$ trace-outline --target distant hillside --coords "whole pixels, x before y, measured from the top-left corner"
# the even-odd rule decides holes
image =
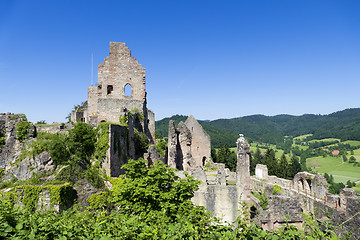
[[[241,133],[251,140],[256,141],[276,144],[277,143],[283,142],[284,136],[297,136],[305,134],[313,134],[313,139],[330,138],[339,138],[343,141],[348,140],[360,140],[360,108],[348,109],[327,115],[322,115],[306,114],[301,116],[283,115],[272,116],[254,115],[230,119],[221,119],[210,121],[199,121],[211,137],[213,146],[218,147],[221,143],[225,143],[230,146],[234,146],[239,133]],[[176,124],[181,121],[185,121],[187,117],[179,115],[163,119],[156,122],[156,132],[167,137],[169,119],[174,119]]]

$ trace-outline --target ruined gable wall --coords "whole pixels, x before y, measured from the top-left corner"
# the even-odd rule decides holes
[[[126,110],[130,111],[136,108],[145,116],[147,117],[145,83],[145,70],[132,55],[125,43],[110,42],[110,53],[98,67],[98,82],[97,86],[88,86],[88,92],[87,109],[84,109],[84,116],[86,116],[85,122],[95,125],[102,121],[111,122],[118,122],[118,117],[123,114]],[[131,95],[126,96],[125,91],[125,86],[131,86]],[[145,123],[143,128],[147,127]]]
[[[131,53],[125,43],[110,42],[110,54],[98,67],[98,84],[101,85],[101,97],[124,99],[130,98],[131,97],[124,96],[124,88],[126,84],[130,84],[132,88],[132,94],[131,98],[134,100],[144,101],[146,96],[145,89],[145,69],[138,62],[135,57],[131,57]],[[107,85],[112,85],[113,87],[111,94],[108,94]]]
[[[195,167],[196,166],[202,166],[203,164],[203,160],[205,161],[204,162],[209,160],[211,156],[211,141],[210,137],[205,131],[202,127],[200,123],[192,116],[189,116],[187,120],[186,119],[185,124],[190,131],[192,136],[191,153],[194,160]]]

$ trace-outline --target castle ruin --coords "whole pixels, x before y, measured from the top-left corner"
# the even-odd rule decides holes
[[[119,117],[125,115],[130,111],[142,113],[143,117],[138,123],[134,123],[134,127],[141,132],[144,132],[153,143],[155,137],[155,115],[151,110],[147,109],[146,90],[145,69],[135,58],[131,56],[131,52],[125,44],[120,42],[110,42],[110,53],[98,67],[98,85],[88,87],[88,99],[77,109],[71,113],[71,121],[76,122],[84,122],[95,126],[102,122],[106,122],[119,123]]]

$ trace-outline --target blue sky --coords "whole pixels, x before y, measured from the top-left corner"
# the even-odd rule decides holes
[[[87,86],[91,84],[91,54],[94,54],[94,82],[97,76],[97,67],[109,53],[109,41],[125,42],[139,62],[146,68],[148,107],[155,112],[157,120],[177,114],[192,115],[199,119],[230,118],[255,114],[273,115],[282,114],[301,115],[306,113],[326,114],[348,108],[359,107],[360,97],[360,1],[302,0],[173,1],[81,1],[77,0],[47,1],[9,1],[0,1],[0,112],[25,113],[30,121],[45,120],[49,123],[63,121],[74,105],[87,99]]]

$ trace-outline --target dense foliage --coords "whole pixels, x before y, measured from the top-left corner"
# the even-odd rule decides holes
[[[301,116],[281,115],[273,116],[255,115],[230,119],[220,119],[212,121],[199,121],[203,127],[211,137],[214,147],[219,148],[221,144],[228,144],[229,147],[235,147],[235,142],[240,132],[253,141],[284,145],[285,136],[297,136],[305,134],[313,134],[312,139],[333,138],[338,138],[342,141],[349,140],[360,140],[360,108],[355,109],[349,109],[327,115],[320,115],[306,114]],[[175,120],[175,123],[186,120],[186,116],[176,115],[170,118],[166,118],[156,122],[156,132],[163,136],[167,136],[168,126],[169,119]]]
[[[286,224],[277,231],[264,231],[261,227],[254,224],[249,224],[248,217],[239,218],[235,225],[220,225],[217,219],[211,217],[204,207],[195,206],[190,200],[198,186],[198,182],[188,175],[184,180],[177,177],[174,169],[167,168],[163,163],[158,162],[147,169],[145,160],[139,159],[138,161],[130,160],[128,164],[123,167],[126,171],[125,175],[118,179],[113,179],[113,189],[93,196],[89,201],[91,206],[89,210],[80,210],[75,207],[62,212],[44,211],[32,211],[27,208],[19,208],[13,201],[0,197],[0,239],[100,239],[104,240],[111,239],[337,239],[332,229],[320,230],[318,223],[310,218],[306,222],[304,231]]]
[[[346,186],[342,183],[338,183],[334,182],[333,176],[326,173],[325,172],[324,176],[329,186],[328,191],[333,194],[339,194],[341,189],[342,189]],[[352,183],[349,181],[351,185],[351,186],[348,187],[352,187]]]
[[[250,171],[251,175],[255,175],[255,170],[256,164],[262,164],[267,166],[269,175],[275,175],[281,178],[288,179],[293,179],[296,174],[302,170],[300,165],[299,158],[294,155],[291,157],[291,161],[289,162],[285,154],[282,154],[281,159],[276,159],[274,149],[268,149],[265,155],[262,155],[258,147],[256,151],[252,156],[250,163]]]
[[[31,123],[27,121],[22,121],[18,123],[17,122],[16,129],[16,133],[17,139],[21,142],[25,141],[28,137],[28,131],[29,131],[31,127]]]
[[[236,171],[237,163],[237,156],[235,152],[230,150],[227,144],[221,144],[220,147],[217,152],[212,148],[211,155],[212,158],[214,162],[220,163],[224,163],[227,168],[234,172]]]

